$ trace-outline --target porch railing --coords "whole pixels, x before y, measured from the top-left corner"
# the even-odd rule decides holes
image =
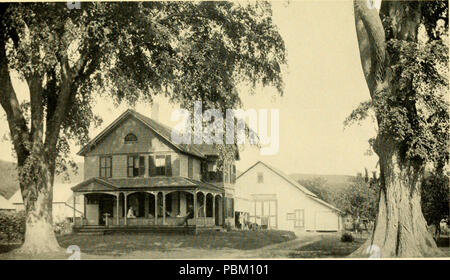
[[[120,217],[118,223],[116,217],[108,217],[108,221],[103,224],[112,227],[121,226],[155,226],[155,218],[140,218],[142,217],[134,218],[128,218],[125,225],[125,218]],[[158,217],[157,221],[156,226],[183,226],[184,217],[166,217],[163,224],[163,217]],[[194,219],[188,219],[188,225],[191,226],[196,225],[200,227],[211,227],[215,225],[215,218],[211,217],[203,218],[205,217],[198,217],[196,224]],[[86,218],[82,219],[78,216],[75,220],[75,226],[80,226],[97,225],[99,224],[90,224]]]

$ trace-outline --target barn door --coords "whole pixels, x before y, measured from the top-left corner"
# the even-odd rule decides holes
[[[250,221],[254,222],[263,227],[272,228],[277,228],[277,201],[272,199],[268,200],[257,200],[253,202],[253,208],[250,214]]]

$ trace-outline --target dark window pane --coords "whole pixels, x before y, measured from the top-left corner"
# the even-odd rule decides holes
[[[145,157],[141,156],[140,158],[139,156],[139,176],[144,176],[145,172]]]
[[[137,139],[136,135],[135,135],[131,133],[130,133],[126,135],[124,141],[125,139],[126,144],[128,142],[136,142],[137,140]]]

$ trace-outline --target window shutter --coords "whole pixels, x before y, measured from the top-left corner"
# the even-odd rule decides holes
[[[172,176],[171,160],[171,155],[166,155],[165,161],[166,165],[165,168],[166,166],[166,176]]]
[[[188,159],[188,177],[191,178],[193,177],[193,160],[190,156]]]
[[[141,156],[139,158],[139,176],[144,176],[145,172],[145,157]]]
[[[127,159],[127,176],[129,177],[133,177],[133,160],[134,160],[132,156],[128,156]]]
[[[154,157],[153,156],[149,156],[149,176],[155,176],[156,172]]]
[[[234,184],[236,181],[236,167],[233,163],[233,176],[232,183]]]

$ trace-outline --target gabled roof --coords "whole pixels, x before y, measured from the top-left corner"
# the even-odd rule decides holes
[[[138,120],[153,131],[158,135],[164,139],[173,146],[180,152],[192,155],[199,157],[204,158],[204,156],[201,152],[195,145],[179,144],[174,143],[171,139],[172,132],[171,128],[162,124],[139,113],[130,109],[128,109],[123,113],[87,144],[80,150],[77,154],[82,156],[89,152],[90,148],[93,147],[113,131],[113,129],[117,127],[129,116],[133,117]]]
[[[286,174],[280,170],[261,161],[258,161],[253,165],[237,177],[236,181],[237,180],[250,170],[259,164],[263,165],[264,166],[279,176],[298,189],[304,193],[310,198],[336,211],[341,212],[341,210],[340,210],[328,203],[324,201],[317,197],[317,195],[310,191],[305,187],[299,184],[299,183],[292,179]]]
[[[14,210],[15,208],[13,204],[4,197],[1,194],[0,197],[0,210]]]
[[[103,179],[95,177],[92,177],[87,180],[80,183],[71,188],[72,191],[80,192],[99,191],[113,191],[117,190],[116,186],[110,182],[107,181]]]
[[[128,178],[106,179],[95,177],[89,179],[73,187],[71,191],[78,192],[112,191],[123,191],[141,189],[147,189],[163,187],[184,187],[188,188],[201,187],[209,189],[213,189],[220,190],[220,188],[211,183],[203,182],[190,178],[182,176],[167,177],[165,176],[155,176],[157,177],[139,178]]]

